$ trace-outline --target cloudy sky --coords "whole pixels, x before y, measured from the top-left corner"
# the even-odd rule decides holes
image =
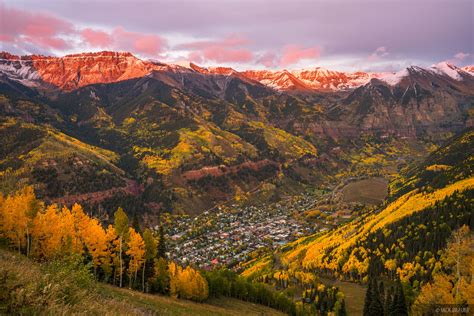
[[[35,53],[59,56],[78,52],[108,50],[129,51],[140,57],[170,62],[192,61],[204,65],[229,65],[238,69],[259,68],[285,68],[290,69],[319,66],[341,70],[397,70],[412,64],[426,66],[442,61],[448,61],[460,66],[474,63],[474,0],[295,0],[291,1],[269,0],[154,0],[67,0],[61,1],[41,0],[0,0],[0,49],[17,54]]]

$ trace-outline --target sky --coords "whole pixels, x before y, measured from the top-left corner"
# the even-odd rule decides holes
[[[94,0],[0,0],[0,50],[22,55],[27,54],[37,54],[61,56],[66,54],[100,50],[128,51],[141,58],[157,60],[170,63],[192,62],[206,66],[230,66],[239,70],[248,69],[294,69],[318,67],[347,71],[396,71],[411,65],[427,66],[443,61],[462,66],[474,63],[474,0],[468,0],[268,0]]]

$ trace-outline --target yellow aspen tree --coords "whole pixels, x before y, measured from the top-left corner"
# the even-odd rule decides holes
[[[137,273],[145,259],[145,244],[143,239],[140,234],[136,232],[134,228],[130,227],[129,230],[129,234],[128,249],[125,253],[130,256],[129,266],[128,269],[130,289],[132,285],[132,276],[136,282],[137,277]]]
[[[5,207],[4,209],[5,198],[3,194],[3,193],[0,192],[0,237],[5,237],[5,231],[4,233],[5,227],[4,228],[5,219]]]
[[[84,239],[88,252],[92,257],[92,261],[94,268],[94,274],[96,274],[98,268],[104,265],[107,265],[109,260],[108,255],[107,236],[102,226],[96,218],[89,220],[89,225],[87,229],[87,235]]]
[[[118,259],[117,253],[119,252],[119,248],[118,237],[113,226],[109,224],[109,225],[106,231],[107,251],[109,258],[108,260],[104,262],[103,269],[106,275],[106,276],[111,275],[112,271],[112,265],[114,268],[114,278],[113,282],[115,285],[116,277],[116,272],[120,267],[120,263]]]
[[[1,229],[6,237],[18,248],[18,252],[21,253],[22,244],[25,246],[27,256],[29,255],[31,246],[31,227],[33,223],[33,219],[38,211],[42,208],[42,203],[36,199],[32,186],[28,186],[9,196],[3,201],[1,210],[2,218],[2,224]]]
[[[75,233],[74,244],[74,248],[78,250],[81,255],[85,247],[85,243],[84,239],[86,238],[89,224],[90,218],[84,211],[81,205],[75,203],[72,208],[71,212],[74,218],[74,229]]]
[[[60,227],[59,226],[61,236],[62,252],[65,254],[70,254],[74,253],[79,252],[74,242],[76,238],[76,234],[74,228],[74,218],[71,212],[67,207],[63,207],[59,215],[60,219],[59,221]]]
[[[181,267],[178,265],[171,261],[168,266],[169,270],[170,281],[169,288],[170,296],[175,297],[179,297],[179,285],[180,281]]]
[[[2,205],[2,221],[0,222],[2,230],[2,235],[8,239],[15,246],[19,253],[21,250],[21,236],[18,235],[18,220],[25,221],[25,218],[19,218],[17,210],[17,199],[15,195],[8,195]]]
[[[59,252],[61,248],[61,242],[62,238],[60,230],[60,219],[58,213],[58,209],[57,205],[53,204],[48,206],[44,212],[41,212],[34,218],[33,225],[32,235],[34,239],[33,247],[34,253],[39,259],[49,259],[55,257]]]
[[[205,300],[208,296],[208,286],[207,282],[201,275],[198,271],[188,266],[180,273],[179,278],[179,282],[178,284],[180,296],[184,298],[197,301],[201,301]]]
[[[114,227],[116,232],[118,236],[119,244],[119,260],[120,264],[119,277],[119,286],[122,287],[123,275],[124,269],[123,259],[122,257],[124,245],[128,240],[129,236],[129,221],[128,217],[120,206],[114,214]]]

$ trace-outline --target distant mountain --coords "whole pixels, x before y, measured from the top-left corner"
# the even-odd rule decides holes
[[[343,116],[351,118],[352,122],[362,129],[375,129],[387,132],[398,130],[405,136],[412,136],[431,129],[436,125],[437,132],[448,131],[457,124],[472,126],[473,122],[471,117],[466,117],[467,112],[473,105],[474,89],[474,76],[457,67],[443,63],[426,69],[419,67],[413,66],[396,73],[372,79],[366,84],[357,88],[341,103],[335,105],[329,111],[329,115],[337,117]]]
[[[37,87],[43,82],[68,91],[91,84],[116,82],[129,79],[142,77],[153,71],[169,71],[185,73],[194,72],[205,74],[232,76],[238,77],[243,80],[248,80],[261,83],[277,90],[302,92],[303,91],[327,91],[350,90],[366,84],[372,79],[377,78],[392,85],[397,83],[408,74],[408,68],[396,73],[380,73],[358,72],[349,73],[330,70],[319,67],[294,71],[282,70],[273,71],[265,70],[249,70],[240,72],[228,67],[201,67],[192,63],[185,66],[142,60],[127,52],[116,52],[102,51],[104,52],[75,54],[62,57],[52,57],[35,55],[19,57],[6,52],[0,53],[0,72],[12,79],[16,80],[28,86]],[[474,66],[467,66],[462,69],[446,63],[440,63],[424,70],[440,76],[447,76],[455,80],[462,80],[472,75]],[[409,67],[421,69],[421,67]]]
[[[63,90],[69,91],[75,89],[91,84],[116,82],[133,78],[143,77],[154,70],[168,70],[175,66],[170,66],[163,64],[140,60],[130,53],[124,52],[105,52],[75,54],[62,57],[53,57],[33,55],[20,57],[5,53],[0,53],[0,72],[30,87],[38,87],[43,83],[47,83]]]
[[[469,65],[471,66],[466,66],[462,68],[464,71],[468,72],[473,75],[474,75],[474,65]]]

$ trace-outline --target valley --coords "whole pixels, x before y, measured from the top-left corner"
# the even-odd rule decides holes
[[[254,204],[256,200],[250,195],[245,202],[235,201],[231,204],[221,205],[214,210],[207,211],[197,216],[168,216],[163,220],[165,229],[170,240],[171,251],[169,256],[183,264],[191,263],[204,269],[212,269],[218,267],[238,268],[239,263],[247,261],[280,248],[300,237],[330,230],[359,216],[371,206],[380,204],[385,199],[387,188],[387,181],[382,178],[368,178],[361,180],[350,178],[343,181],[331,190],[321,190],[308,188],[303,194],[284,197],[278,202],[262,202],[258,204]],[[360,198],[354,202],[349,199],[354,195]],[[374,185],[376,189],[370,187],[367,183]],[[361,194],[358,190],[364,190]],[[154,228],[158,232],[158,226]]]

